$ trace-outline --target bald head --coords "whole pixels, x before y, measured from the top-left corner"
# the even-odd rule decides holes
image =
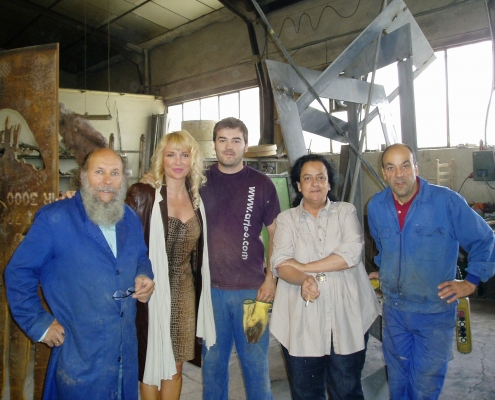
[[[400,148],[405,148],[412,155],[414,163],[417,163],[415,154],[413,150],[409,145],[401,143],[397,143],[389,146],[385,149],[382,155],[382,167],[384,167],[384,159],[386,155],[386,153],[392,150]]]

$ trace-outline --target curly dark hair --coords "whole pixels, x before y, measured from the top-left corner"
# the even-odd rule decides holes
[[[336,177],[337,175],[336,170],[332,162],[328,161],[325,157],[319,154],[309,154],[298,158],[292,167],[290,175],[291,179],[291,184],[293,188],[296,193],[296,196],[292,203],[292,206],[295,207],[299,205],[303,197],[302,193],[298,190],[297,183],[300,182],[302,168],[305,163],[310,162],[319,162],[323,163],[327,171],[329,182],[331,189],[326,196],[332,201],[338,201],[338,197],[335,195],[334,190],[336,187]]]

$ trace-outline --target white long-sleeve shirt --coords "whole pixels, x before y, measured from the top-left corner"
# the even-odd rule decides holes
[[[303,264],[319,259],[320,246],[324,243],[322,259],[332,253],[341,256],[350,267],[342,271],[325,272],[327,281],[319,282],[320,296],[306,307],[301,295],[301,287],[279,279],[270,324],[270,331],[289,352],[292,356],[318,357],[330,354],[332,335],[335,353],[340,354],[350,354],[364,349],[364,335],[380,312],[380,308],[361,259],[363,247],[363,234],[353,204],[327,201],[326,206],[320,210],[316,219],[303,209],[303,199],[299,206],[282,212],[277,218],[273,252],[271,259],[271,268],[274,275],[278,276],[276,268],[281,262],[292,258]]]

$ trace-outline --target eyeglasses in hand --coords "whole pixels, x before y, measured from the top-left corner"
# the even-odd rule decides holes
[[[131,296],[135,291],[133,287],[130,287],[124,292],[120,290],[115,291],[113,295],[112,296],[114,300],[118,301],[123,299],[124,298]]]

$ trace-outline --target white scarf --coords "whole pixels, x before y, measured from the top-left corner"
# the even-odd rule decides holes
[[[165,241],[165,233],[159,204],[162,198],[159,187],[156,191],[154,204],[152,210],[150,226],[149,247],[149,257],[151,261],[153,269],[155,286],[155,291],[148,303],[148,339],[145,369],[143,379],[143,383],[150,385],[161,386],[161,380],[169,380],[177,372],[175,362],[170,334],[170,317],[171,303],[170,286],[168,272],[168,262]]]
[[[206,214],[202,200],[200,202],[200,210],[202,218],[203,228],[203,242],[202,273],[202,290],[199,305],[197,323],[197,329],[196,336],[203,338],[206,346],[208,348],[214,345],[216,341],[216,334],[211,295],[211,283],[209,265],[208,246],[207,233]]]
[[[176,367],[170,335],[170,311],[171,307],[170,288],[168,273],[168,262],[165,244],[165,234],[163,226],[163,221],[159,204],[163,199],[160,193],[161,188],[157,188],[155,195],[155,201],[153,206],[150,225],[149,256],[153,267],[155,287],[155,291],[148,303],[149,320],[148,325],[148,340],[145,369],[143,379],[143,383],[150,385],[161,386],[161,380],[171,379],[176,372]],[[211,288],[208,253],[206,215],[202,200],[200,200],[200,207],[203,229],[202,290],[199,305],[196,336],[204,338],[207,349],[216,343],[216,333],[211,296]]]

